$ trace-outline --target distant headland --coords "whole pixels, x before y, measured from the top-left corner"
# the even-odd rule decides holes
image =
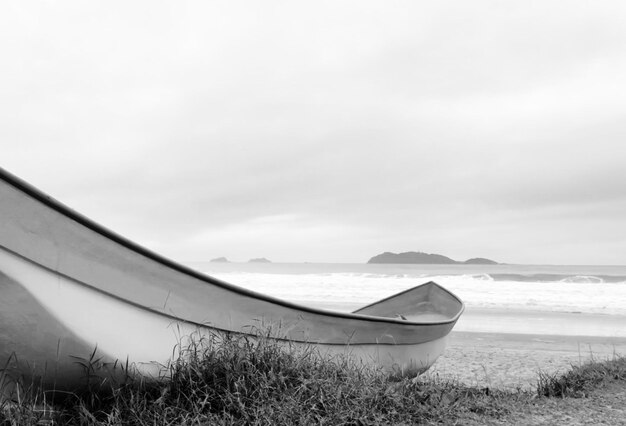
[[[496,265],[499,263],[492,260],[484,258],[472,258],[465,261],[457,261],[445,256],[438,254],[431,254],[420,252],[410,252],[398,253],[386,252],[370,258],[367,264],[463,264],[486,265]]]

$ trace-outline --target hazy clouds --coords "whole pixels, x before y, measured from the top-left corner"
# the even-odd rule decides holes
[[[8,2],[0,6],[0,135],[2,166],[111,228],[178,260],[200,260],[224,255],[237,261],[261,256],[277,261],[363,261],[382,251],[423,250],[460,258],[483,256],[514,263],[585,263],[626,264],[626,112],[626,7],[620,2],[439,2],[427,5],[411,2],[180,2],[168,4],[137,2]]]

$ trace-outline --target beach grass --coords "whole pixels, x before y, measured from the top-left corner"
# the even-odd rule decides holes
[[[540,399],[555,400],[572,397],[584,397],[607,382],[626,382],[626,359],[619,357],[606,361],[593,361],[560,374],[538,374],[537,389],[512,391],[462,385],[454,380],[426,376],[415,379],[394,379],[382,371],[339,357],[329,360],[318,353],[314,346],[298,347],[261,337],[231,337],[193,341],[182,350],[178,359],[164,368],[162,377],[158,380],[130,379],[107,387],[89,387],[79,392],[51,395],[30,388],[13,394],[13,398],[3,400],[0,409],[0,425],[157,425],[246,424],[319,424],[342,425],[409,424],[485,424],[502,421],[522,406],[530,407]]]
[[[571,369],[563,374],[556,373],[550,374],[540,372],[538,376],[537,392],[540,396],[551,397],[586,397],[591,392],[601,386],[611,382],[620,381],[626,381],[626,358],[616,356],[612,359],[598,362],[592,360],[581,365],[573,365]]]

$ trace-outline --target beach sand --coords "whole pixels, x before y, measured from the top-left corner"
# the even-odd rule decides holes
[[[444,379],[454,379],[465,385],[513,390],[520,388],[529,389],[536,386],[539,372],[550,374],[567,371],[573,365],[578,365],[592,359],[597,360],[611,359],[617,354],[626,355],[626,338],[618,337],[551,335],[453,331],[450,336],[446,351],[424,376],[429,377],[438,377]]]

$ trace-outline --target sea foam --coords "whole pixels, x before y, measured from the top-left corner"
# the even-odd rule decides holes
[[[581,275],[554,281],[527,281],[495,280],[491,274],[438,275],[433,276],[423,275],[359,273],[316,273],[294,274],[247,272],[219,272],[211,274],[221,280],[262,293],[293,302],[322,308],[326,307],[349,311],[429,281],[435,281],[461,298],[468,308],[493,309],[509,309],[552,312],[576,312],[615,315],[626,315],[626,283],[608,283],[596,277]]]

